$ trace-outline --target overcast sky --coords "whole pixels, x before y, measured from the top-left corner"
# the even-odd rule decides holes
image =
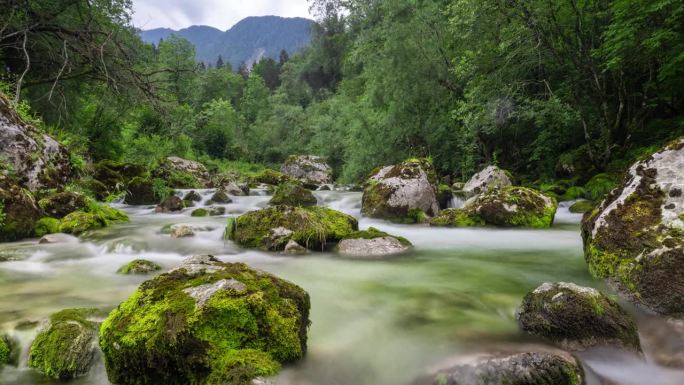
[[[133,18],[134,25],[142,29],[149,29],[161,27],[179,29],[194,25],[209,25],[225,31],[245,17],[254,16],[273,15],[287,17],[304,17],[311,18],[308,11],[309,5],[307,0],[133,0],[135,14]]]

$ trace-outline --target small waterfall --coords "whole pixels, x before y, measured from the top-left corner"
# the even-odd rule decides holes
[[[462,196],[457,196],[459,195],[454,194],[449,202],[448,207],[449,208],[461,208],[464,206],[465,200]]]

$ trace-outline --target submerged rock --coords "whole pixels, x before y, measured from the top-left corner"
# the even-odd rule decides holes
[[[314,206],[317,204],[317,200],[311,191],[297,183],[291,182],[282,184],[275,189],[274,196],[269,202],[270,205],[308,206]]]
[[[621,187],[612,191],[600,205],[584,216],[582,227],[585,255],[590,271],[596,277],[606,278],[631,300],[656,312],[680,318],[684,317],[684,232],[684,139],[680,139],[647,158],[632,165],[626,175]]]
[[[161,270],[161,266],[153,262],[146,260],[142,259],[138,259],[132,261],[125,265],[120,268],[117,273],[126,275],[135,274],[148,274],[155,271]]]
[[[637,352],[641,351],[640,343],[636,323],[630,314],[623,310],[617,302],[604,294],[592,288],[578,286],[573,283],[545,283],[526,295],[517,315],[518,321],[522,330],[547,339],[568,350],[581,351],[597,346],[610,346]]]
[[[499,167],[493,165],[487,167],[473,176],[470,180],[463,185],[462,190],[465,193],[466,197],[470,197],[493,190],[512,186],[511,174],[507,171],[499,168]]]
[[[48,216],[55,218],[62,218],[72,212],[86,208],[88,204],[88,198],[81,194],[64,190],[63,192],[54,193],[40,200],[39,205]]]
[[[411,223],[422,222],[426,216],[434,216],[440,210],[435,193],[434,181],[435,177],[433,167],[427,160],[411,159],[398,165],[383,167],[369,179],[364,189],[362,201],[362,213],[369,217],[387,219],[394,221]]]
[[[122,385],[135,384],[249,384],[255,377],[275,375],[282,364],[301,359],[306,352],[310,302],[308,294],[297,286],[267,273],[251,269],[245,264],[223,263],[210,256],[196,256],[185,260],[181,266],[146,282],[128,299],[111,312],[100,331],[100,346],[104,355],[109,381]]]
[[[92,309],[67,309],[51,315],[48,323],[42,331],[38,334],[30,347],[28,365],[49,377],[62,380],[75,378],[84,375],[89,371],[95,355],[97,346],[97,334],[98,322],[92,320],[95,316],[99,315],[99,311]]]
[[[296,156],[294,155],[289,157],[281,167],[281,172],[284,174],[300,181],[307,187],[314,189],[320,186],[332,183],[332,169],[321,157],[308,155],[304,155]]]
[[[170,234],[172,238],[178,238],[191,237],[195,235],[192,227],[184,225],[175,225],[177,226],[172,226]]]
[[[176,196],[171,196],[167,198],[155,208],[155,212],[162,213],[167,213],[181,211],[185,206],[184,202],[180,197]]]
[[[456,366],[439,372],[414,382],[414,385],[580,385],[584,384],[584,372],[578,361],[569,354],[562,352],[547,352],[541,351],[520,353],[508,356],[496,357],[487,357],[481,358],[473,364]]]
[[[73,170],[70,159],[70,155],[65,147],[50,136],[43,133],[32,125],[24,121],[15,110],[11,102],[4,94],[0,93],[0,152],[3,162],[12,169],[14,175],[21,180],[21,184],[32,191],[36,191],[43,188],[62,188],[73,174]]]
[[[479,195],[475,198],[468,201],[463,208],[443,210],[430,221],[430,226],[465,227],[483,226],[487,225],[503,227],[522,227],[543,228],[550,227],[553,223],[557,207],[556,201],[552,198],[546,196],[535,190],[523,187],[508,187],[500,189],[495,189]]]
[[[315,206],[309,207],[275,206],[260,210],[249,212],[229,221],[226,231],[227,237],[243,247],[252,247],[281,252],[289,241],[293,240],[311,250],[323,250],[327,244],[334,244],[358,229],[358,222],[354,217],[328,208]]]
[[[0,173],[0,196],[1,208],[0,212],[4,213],[4,217],[0,224],[0,242],[14,241],[33,236],[35,223],[41,216],[40,210],[37,206],[34,197],[30,192],[18,185],[15,180]]]
[[[412,246],[410,242],[402,237],[396,237],[380,231],[372,227],[367,230],[355,232],[345,237],[337,246],[337,250],[341,255],[348,256],[382,256],[402,253],[408,250]]]
[[[192,211],[191,216],[194,217],[205,217],[209,215],[209,213],[206,209],[202,208],[200,208]]]
[[[78,242],[78,238],[70,235],[58,233],[56,234],[48,234],[41,237],[38,242],[40,244],[47,244],[68,243],[74,243]]]
[[[226,211],[226,208],[221,206],[216,206],[218,207],[209,207],[209,215],[212,216],[218,216],[225,215]]]

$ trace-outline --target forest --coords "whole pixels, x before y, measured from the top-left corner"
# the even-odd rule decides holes
[[[290,154],[314,153],[326,157],[341,179],[349,184],[361,181],[374,167],[412,157],[431,157],[440,176],[465,180],[484,165],[496,163],[531,183],[544,183],[563,178],[582,185],[596,174],[618,175],[633,160],[684,132],[682,116],[684,67],[683,4],[674,0],[640,1],[502,1],[315,1],[312,5],[318,18],[311,46],[290,58],[285,51],[279,61],[263,60],[250,71],[227,67],[205,69],[196,65],[194,48],[186,41],[174,38],[155,46],[142,44],[130,22],[130,1],[32,1],[28,10],[15,0],[1,19],[2,87],[33,118],[83,159],[95,161],[107,159],[152,163],[169,155],[205,160],[221,168],[244,163],[269,165],[281,163]]]
[[[144,39],[135,8],[144,0],[0,0],[0,385],[645,385],[684,385],[684,2],[680,0],[309,0],[311,19],[251,15],[223,33],[216,25],[161,25]],[[206,17],[237,5],[209,0],[178,0],[153,4],[169,21],[178,10]],[[278,11],[298,0],[257,2]],[[203,44],[198,48],[172,31],[182,31]],[[300,48],[311,23],[310,44]]]

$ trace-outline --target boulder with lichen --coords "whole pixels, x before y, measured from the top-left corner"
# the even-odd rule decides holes
[[[463,186],[461,190],[468,197],[470,197],[493,190],[513,186],[511,173],[494,165],[491,165],[477,173],[469,180]]]
[[[294,182],[290,182],[279,185],[275,190],[274,195],[269,202],[270,205],[308,206],[314,206],[317,204],[317,200],[311,191],[300,184]]]
[[[629,299],[655,312],[681,318],[684,313],[684,138],[670,144],[654,154],[632,165],[626,174],[622,185],[611,192],[603,202],[584,216],[582,228],[585,256],[590,271],[595,277],[605,278]]]
[[[62,218],[72,212],[86,208],[88,204],[89,200],[85,195],[79,193],[68,191],[63,191],[51,194],[39,200],[39,207],[49,216],[55,218]]]
[[[100,346],[103,353],[109,379],[113,383],[124,385],[155,384],[224,384],[247,385],[256,377],[276,375],[282,365],[301,359],[306,352],[310,302],[308,294],[298,286],[262,271],[252,269],[242,263],[223,263],[210,256],[195,256],[187,259],[177,268],[143,283],[134,294],[112,311],[100,329]]]
[[[356,231],[348,235],[341,241],[337,244],[337,250],[340,255],[356,257],[374,257],[398,254],[408,251],[412,245],[406,238],[391,235],[372,227],[367,230],[360,231]]]
[[[117,273],[125,275],[140,274],[148,274],[156,271],[161,270],[161,266],[153,262],[147,260],[141,259],[137,259],[128,263],[120,268]]]
[[[300,181],[307,187],[314,189],[320,186],[332,183],[332,168],[321,157],[308,155],[294,155],[289,157],[281,167],[281,172],[286,175]]]
[[[435,183],[436,179],[434,170],[430,162],[424,159],[410,159],[400,164],[381,168],[370,177],[365,186],[362,199],[362,213],[366,216],[376,218],[387,219],[392,221],[410,223],[422,222],[426,217],[436,215],[439,209],[435,191]]]

